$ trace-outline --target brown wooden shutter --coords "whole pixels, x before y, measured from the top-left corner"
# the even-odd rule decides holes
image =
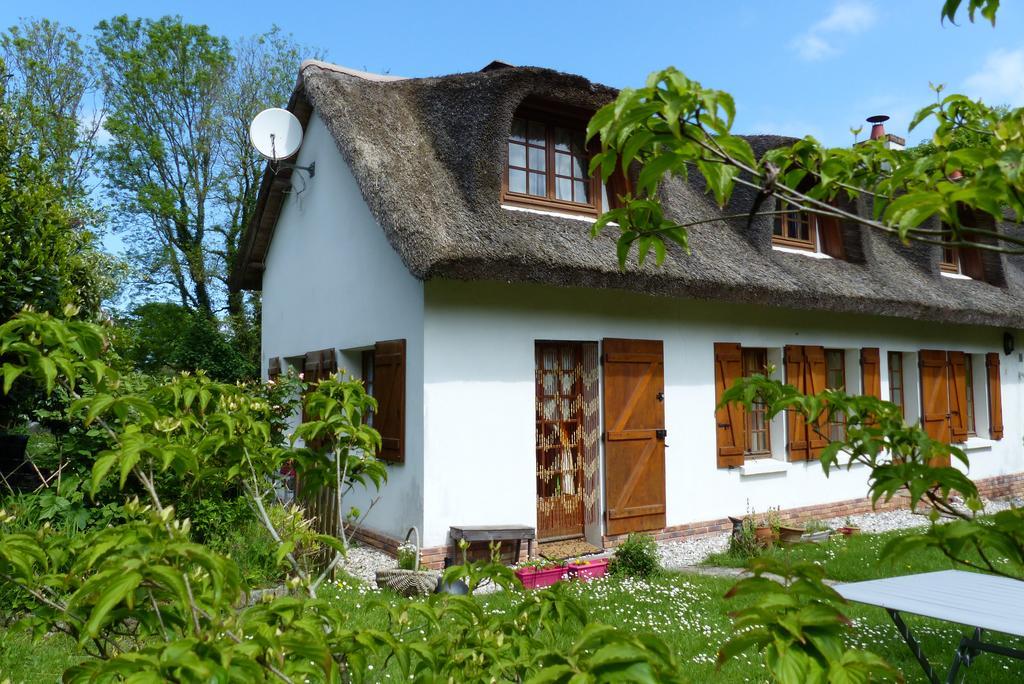
[[[999,440],[1003,438],[1003,425],[1001,401],[1000,358],[998,353],[987,353],[986,358],[988,401],[990,433],[990,439]]]
[[[281,375],[281,358],[275,356],[268,359],[268,380],[275,380]]]
[[[955,351],[949,351],[948,356],[949,405],[951,441],[961,443],[967,440],[968,433],[967,417],[966,376],[966,366],[963,352]]]
[[[303,376],[303,380],[308,383],[314,383],[327,378],[337,371],[337,362],[335,350],[331,348],[308,352],[304,355]]]
[[[795,461],[808,460],[810,455],[807,423],[803,414],[795,411],[787,411],[787,448],[790,460]],[[786,382],[801,392],[805,392],[806,384],[805,355],[803,346],[785,346],[784,357]]]
[[[382,441],[381,449],[378,455],[380,459],[396,463],[404,463],[405,457],[406,343],[405,339],[376,342],[374,349],[374,391],[378,406],[374,419],[374,426],[380,434]]]
[[[860,357],[862,381],[862,395],[869,396],[881,399],[880,349],[876,348],[862,348]]]
[[[818,346],[804,346],[806,387],[804,392],[809,395],[822,393],[826,388],[827,376],[826,357],[824,347]],[[809,458],[816,459],[829,444],[827,422],[827,414],[823,413],[819,418],[816,425],[808,425]]]
[[[982,255],[978,248],[962,246],[958,248],[960,260],[961,273],[976,280],[986,281],[986,277]]]
[[[921,396],[922,424],[926,432],[932,439],[948,443],[950,439],[948,363],[946,351],[937,350],[920,350],[919,357]],[[931,464],[935,466],[948,466],[950,459],[946,458],[934,459]]]
[[[611,535],[665,528],[665,462],[663,346],[662,341],[619,339],[606,339],[602,341],[603,352],[607,533]]]
[[[717,459],[717,468],[743,465],[746,446],[745,417],[743,407],[735,402],[716,409]],[[715,401],[717,406],[721,401],[722,394],[733,385],[743,375],[741,345],[733,343],[715,343],[714,348]]]
[[[819,234],[821,242],[821,250],[823,253],[838,259],[845,259],[845,251],[842,238],[841,224],[837,218],[825,216],[817,216]]]

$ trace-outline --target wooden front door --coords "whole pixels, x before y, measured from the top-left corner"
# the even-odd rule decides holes
[[[922,350],[919,357],[920,375],[922,425],[930,437],[938,441],[949,443],[951,439],[947,352],[939,350]],[[949,456],[933,459],[930,465],[940,467],[949,465]]]
[[[614,535],[637,531],[665,528],[665,451],[663,345],[661,341],[615,339],[604,339],[603,354],[607,534]]]
[[[574,342],[537,342],[536,347],[536,425],[537,535],[540,539],[579,537],[584,535],[584,475],[585,433],[583,344]]]

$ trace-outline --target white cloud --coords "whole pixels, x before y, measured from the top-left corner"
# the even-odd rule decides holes
[[[988,54],[981,69],[968,77],[964,83],[967,93],[976,98],[980,98],[990,105],[1007,104],[1017,106],[1024,105],[1024,48],[1016,50],[1008,50],[998,49]]]
[[[840,49],[836,44],[836,37],[840,35],[854,35],[864,32],[873,26],[877,19],[877,13],[872,5],[862,0],[839,0],[828,15],[811,26],[808,30],[791,41],[791,47],[803,60],[816,61],[839,54]]]

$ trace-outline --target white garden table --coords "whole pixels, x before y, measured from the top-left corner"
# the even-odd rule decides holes
[[[973,637],[962,637],[946,678],[947,684],[953,683],[962,664],[966,668],[982,651],[1024,660],[1024,651],[982,641],[983,630],[1024,637],[1024,582],[997,576],[954,570],[940,571],[836,585],[835,589],[847,600],[887,609],[901,635],[922,667],[930,682],[937,684],[941,681],[922,651],[920,645],[899,613],[909,613],[967,626],[974,629]]]

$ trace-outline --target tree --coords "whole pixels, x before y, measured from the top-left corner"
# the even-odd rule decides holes
[[[263,164],[248,142],[248,125],[255,113],[268,106],[286,104],[302,48],[277,28],[258,36],[242,39],[233,47],[226,38],[213,35],[206,26],[187,24],[178,16],[145,21],[121,16],[99,23],[97,45],[103,58],[104,92],[109,112],[105,125],[112,138],[103,155],[103,174],[123,217],[121,226],[129,237],[135,259],[145,276],[145,289],[173,292],[181,305],[210,317],[226,307],[237,338],[252,337],[254,308],[246,309],[242,293],[227,294],[226,286],[241,235],[253,211]]]
[[[34,157],[38,159],[68,200],[78,203],[81,211],[89,189],[89,178],[95,169],[97,138],[103,118],[103,110],[98,98],[99,78],[94,51],[82,45],[82,36],[73,29],[48,19],[26,19],[0,36],[0,49],[9,69],[8,94],[10,104]]]

